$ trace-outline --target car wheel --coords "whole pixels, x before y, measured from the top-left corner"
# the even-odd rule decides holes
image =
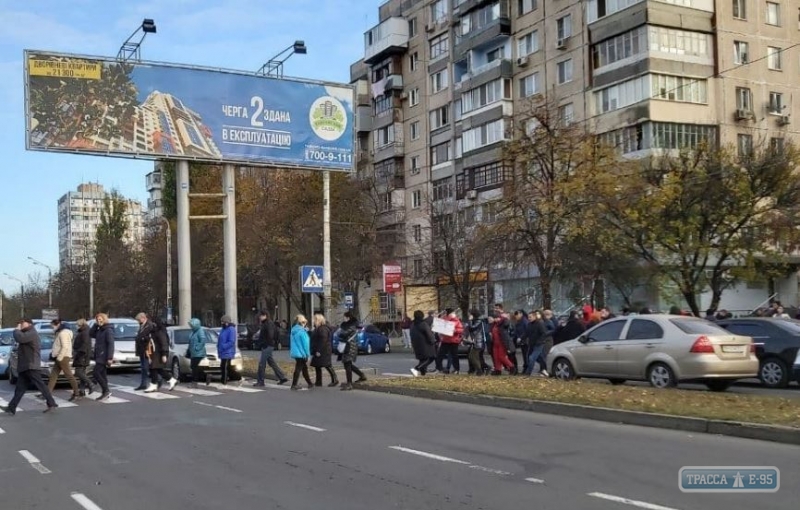
[[[770,388],[784,388],[788,386],[789,380],[789,373],[785,363],[781,360],[776,358],[768,358],[761,363],[759,373],[759,377],[763,385]]]
[[[705,383],[709,390],[716,392],[722,392],[727,390],[733,383],[733,381],[727,380],[710,380]]]
[[[653,364],[648,368],[647,375],[648,382],[655,388],[666,388],[675,387],[677,384],[673,371],[668,365],[659,362]]]
[[[613,385],[621,385],[625,383],[627,379],[611,378],[610,377],[609,382]]]
[[[384,353],[391,353],[391,347],[390,342],[391,341],[387,340],[384,349]]]
[[[368,344],[367,342],[366,353],[372,355],[373,353],[373,349],[372,344],[370,341]]]
[[[570,361],[564,358],[558,358],[553,364],[553,376],[558,379],[563,380],[574,380],[576,377],[574,369]]]
[[[182,375],[181,373],[179,360],[175,357],[173,360],[171,369],[172,375],[176,380],[181,381],[182,379]]]

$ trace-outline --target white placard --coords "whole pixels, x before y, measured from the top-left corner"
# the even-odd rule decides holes
[[[439,318],[434,318],[433,324],[432,331],[441,335],[450,337],[454,336],[455,323]]]

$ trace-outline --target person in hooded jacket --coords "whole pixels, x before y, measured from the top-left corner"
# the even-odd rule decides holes
[[[94,391],[94,385],[87,375],[86,371],[90,364],[90,357],[92,348],[89,327],[85,318],[76,320],[77,332],[73,340],[73,356],[72,364],[75,371],[75,376],[79,382],[79,396],[83,397],[87,395],[91,395]]]
[[[200,368],[201,361],[206,358],[207,354],[206,348],[207,340],[207,336],[200,320],[196,318],[192,318],[189,322],[191,332],[187,349],[187,356],[190,360],[192,382],[191,387],[196,387],[202,376],[202,372]],[[206,385],[210,384],[210,376],[206,375]]]
[[[221,322],[223,327],[219,337],[217,349],[219,358],[221,362],[221,381],[223,385],[227,385],[229,378],[229,373],[232,360],[236,355],[237,333],[236,325],[232,320],[230,316],[226,315],[222,317]]]
[[[310,356],[310,341],[309,336],[305,328],[307,324],[307,320],[304,315],[300,314],[296,316],[295,325],[291,328],[290,339],[290,357],[295,360],[295,367],[292,381],[291,390],[299,390],[298,382],[301,372],[310,390],[314,387],[309,375],[308,366],[308,360]]]
[[[179,381],[166,370],[169,353],[169,340],[166,326],[161,318],[158,317],[153,320],[152,324],[150,345],[144,351],[149,354],[150,367],[149,365],[150,383],[144,391],[148,393],[158,390],[160,380],[168,381],[169,390],[172,391]]]
[[[435,361],[436,353],[435,345],[436,341],[430,326],[426,320],[424,312],[418,310],[413,313],[413,321],[410,331],[412,347],[416,358],[418,362],[416,366],[410,370],[415,377],[426,375],[428,366]]]
[[[366,377],[355,364],[358,354],[358,337],[359,323],[353,312],[347,311],[344,315],[345,321],[340,325],[339,338],[339,342],[347,342],[341,356],[346,375],[346,383],[341,386],[341,390],[348,391],[353,389],[353,383],[352,379],[353,373],[359,376],[358,383],[366,381]]]
[[[508,326],[508,319],[502,312],[495,311],[491,320],[491,328],[494,370],[491,374],[498,376],[502,374],[503,367],[514,376],[516,369],[509,357],[510,353],[514,343],[511,337]]]
[[[332,367],[332,342],[333,332],[324,315],[318,313],[314,315],[314,324],[315,328],[311,337],[311,352],[312,356],[311,365],[315,370],[315,386],[322,387],[322,370],[325,369],[328,373],[331,379],[330,387],[335,387],[339,385],[338,377]]]
[[[95,338],[94,355],[95,366],[93,373],[93,377],[96,383],[101,387],[102,393],[96,400],[100,401],[107,400],[111,395],[109,388],[107,374],[107,369],[113,362],[115,347],[115,328],[109,321],[107,314],[103,313],[98,313],[95,318],[96,324],[90,329],[90,336]]]

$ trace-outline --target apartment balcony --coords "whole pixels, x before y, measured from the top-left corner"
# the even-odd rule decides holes
[[[684,30],[710,33],[715,31],[713,7],[709,10],[700,7],[694,8],[690,6],[674,4],[655,0],[651,1],[639,0],[625,8],[590,22],[589,27],[590,40],[599,41],[630,31],[637,27],[645,24],[676,28]],[[699,0],[691,0],[695,3],[706,3]]]
[[[162,188],[162,173],[159,169],[155,171],[151,172],[146,175],[146,190],[150,191]]]
[[[458,14],[462,15],[477,8],[482,6],[493,2],[493,0],[457,0],[454,3],[454,11],[457,7]]]
[[[369,106],[358,106],[356,110],[355,123],[356,131],[360,133],[369,132],[373,130],[373,121],[372,108]]]
[[[373,115],[372,122],[373,130],[381,129],[392,124],[403,122],[403,111],[400,104],[394,106]]]
[[[408,27],[408,21],[401,17],[392,17],[369,30],[365,34],[365,44],[364,63],[370,65],[388,56],[399,54],[407,51],[409,38]]]
[[[507,17],[500,17],[482,28],[464,35],[456,36],[454,58],[459,59],[470,50],[482,49],[496,44],[502,40],[511,36],[511,20]]]
[[[373,161],[377,163],[378,162],[391,158],[404,156],[405,152],[404,145],[402,142],[392,142],[382,146],[376,147],[373,151]]]
[[[395,225],[404,223],[406,218],[406,212],[405,208],[399,207],[393,207],[393,208],[383,211],[378,212],[377,216],[377,220],[379,228],[382,226]]]
[[[460,81],[454,84],[454,90],[468,90],[500,78],[511,78],[513,75],[513,65],[511,59],[499,59],[475,68],[471,71],[463,74]]]
[[[362,59],[350,65],[350,82],[352,83],[361,80],[368,80],[370,72],[369,67]]]

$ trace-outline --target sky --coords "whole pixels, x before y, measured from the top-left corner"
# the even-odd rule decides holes
[[[106,0],[34,0],[30,2],[0,0],[0,18],[3,22],[0,39],[0,151],[5,161],[0,167],[0,183],[5,193],[0,205],[0,289],[12,293],[19,291],[19,283],[3,275],[7,273],[22,280],[47,278],[47,270],[27,259],[31,257],[54,268],[58,267],[57,199],[83,182],[98,182],[108,189],[117,188],[123,195],[146,203],[145,175],[152,170],[152,162],[102,157],[25,151],[23,49],[115,57],[120,46],[145,18],[155,19],[157,33],[148,35],[141,48],[143,60],[147,60],[256,71],[267,61],[298,39],[305,41],[309,53],[291,57],[284,65],[285,76],[349,83],[349,65],[363,56],[363,33],[377,23],[379,0],[155,0],[110,2]]]

